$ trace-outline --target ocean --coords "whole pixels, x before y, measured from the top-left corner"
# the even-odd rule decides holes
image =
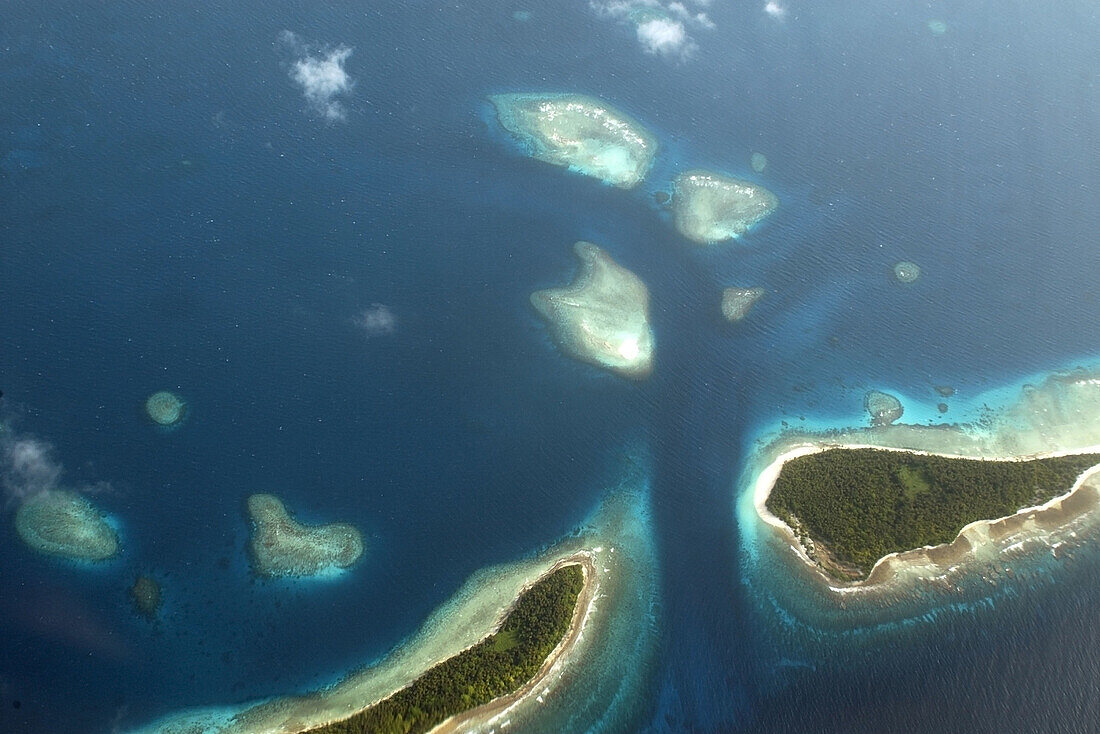
[[[1097,9],[1089,2],[857,3],[665,3],[658,8],[684,34],[646,40],[630,11],[615,3],[207,2],[58,3],[8,0],[0,33],[0,418],[7,435],[36,442],[48,463],[118,521],[123,554],[109,563],[86,567],[33,553],[15,535],[13,515],[25,486],[6,475],[0,561],[0,731],[33,733],[125,731],[184,708],[229,705],[321,687],[400,644],[477,569],[526,557],[574,530],[600,502],[631,447],[644,446],[660,596],[658,663],[632,706],[634,732],[1092,732],[1100,715],[1100,640],[1094,625],[1100,545],[1085,546],[1073,563],[1008,581],[984,602],[916,611],[847,629],[810,623],[771,601],[743,558],[735,502],[756,440],[782,420],[795,428],[863,425],[863,394],[872,387],[903,396],[907,420],[926,423],[976,418],[985,392],[1096,359],[1100,212],[1100,91],[1096,87]],[[572,277],[575,240],[593,241],[649,285],[658,353],[653,377],[634,383],[571,360],[558,351],[527,297]],[[605,99],[643,123],[661,143],[653,173],[637,190],[623,191],[526,157],[494,122],[487,95],[512,91],[584,93]],[[354,523],[367,543],[363,559],[344,575],[320,581],[257,581],[248,566],[245,498],[256,491],[278,494],[303,521]],[[653,197],[676,172],[698,166],[756,180],[779,195],[780,209],[740,241],[708,249],[685,242]],[[142,402],[157,389],[177,392],[189,405],[184,424],[165,432],[144,419]],[[304,97],[296,63],[337,53],[345,84]],[[161,582],[165,606],[154,624],[135,614],[126,592],[138,572]],[[729,285],[768,289],[745,323],[724,324],[717,303]],[[891,270],[902,259],[921,266],[918,282],[899,285]],[[767,155],[764,172],[751,171],[751,153]]]

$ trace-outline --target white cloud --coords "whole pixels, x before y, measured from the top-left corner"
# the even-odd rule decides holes
[[[786,8],[782,6],[774,0],[769,0],[764,7],[765,12],[772,17],[780,20],[784,18],[787,12]]]
[[[17,438],[9,434],[3,445],[2,463],[3,473],[3,486],[11,498],[21,499],[45,490],[55,488],[63,471],[61,464],[52,458],[52,446],[45,442],[31,438]]]
[[[680,17],[685,21],[694,23],[701,27],[709,30],[717,27],[704,12],[694,13],[681,2],[674,2],[669,4],[668,10]]]
[[[368,338],[376,336],[391,334],[396,331],[397,319],[388,306],[378,303],[374,303],[369,307],[364,309],[352,319],[353,324],[363,330]]]
[[[290,46],[299,57],[292,65],[289,76],[298,84],[311,107],[330,121],[340,121],[345,119],[346,113],[343,103],[338,98],[351,90],[355,84],[343,66],[352,53],[352,49],[346,45],[323,51],[314,51],[300,41],[296,34],[285,30],[280,37],[282,41]]]
[[[682,53],[688,42],[687,34],[684,26],[681,22],[668,19],[654,19],[642,23],[637,26],[637,38],[648,53],[668,55]]]
[[[64,470],[63,464],[54,458],[54,449],[51,443],[36,438],[17,435],[8,425],[0,425],[0,483],[7,503],[20,503],[27,498],[40,492],[59,488]],[[69,488],[88,494],[110,493],[114,490],[108,482],[97,482],[93,484],[83,483],[76,485],[66,483]]]
[[[696,10],[700,7],[707,7],[710,0],[673,0],[669,3],[662,0],[589,0],[590,7],[601,15],[634,25],[639,43],[646,52],[669,57],[675,56],[688,57],[697,47],[690,31],[694,29],[715,29],[715,25],[706,13]]]

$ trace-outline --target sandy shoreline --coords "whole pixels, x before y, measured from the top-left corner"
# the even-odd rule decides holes
[[[322,726],[343,721],[390,698],[406,688],[425,672],[475,646],[491,635],[497,632],[521,595],[545,577],[564,566],[575,564],[580,565],[584,576],[584,584],[577,601],[569,628],[562,640],[551,652],[534,678],[515,692],[504,696],[445,720],[430,730],[430,734],[439,734],[461,731],[495,719],[528,697],[544,684],[551,671],[559,663],[568,659],[568,654],[580,638],[599,586],[597,569],[592,551],[580,550],[558,559],[524,584],[510,604],[500,610],[488,631],[483,636],[462,649],[426,662],[421,672],[405,684],[390,691],[385,695],[344,711],[337,717],[303,722],[291,730],[284,728],[279,729],[280,734],[306,734]]]
[[[1023,461],[1079,454],[1100,453],[1100,444],[1069,450],[1061,450],[1017,456],[975,456],[869,444],[828,441],[809,442],[790,446],[758,474],[753,489],[753,501],[758,517],[781,534],[798,556],[832,592],[849,593],[881,587],[904,571],[917,571],[917,577],[934,578],[966,562],[982,545],[994,543],[1013,533],[1028,530],[1027,523],[1033,524],[1035,534],[1063,524],[1100,504],[1100,466],[1093,467],[1082,473],[1068,491],[1040,505],[1022,508],[1009,516],[972,522],[963,527],[953,542],[892,553],[879,559],[864,580],[845,583],[827,575],[820,565],[809,557],[801,541],[790,527],[767,509],[766,502],[784,464],[796,458],[833,449],[874,449],[963,459],[1005,461]],[[925,568],[929,573],[918,573]]]
[[[430,734],[449,734],[496,722],[518,704],[535,695],[547,682],[553,673],[567,658],[569,653],[580,639],[598,594],[599,582],[594,561],[590,553],[578,553],[573,556],[558,561],[544,576],[563,566],[577,563],[581,566],[584,577],[584,585],[577,601],[569,628],[562,640],[549,655],[533,678],[516,691],[478,707],[451,717],[430,730]]]

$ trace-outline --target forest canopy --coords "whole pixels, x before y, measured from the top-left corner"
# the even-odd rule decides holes
[[[973,460],[880,449],[856,449],[835,448],[786,461],[766,502],[767,508],[799,534],[811,557],[832,575],[846,579],[864,578],[880,558],[891,553],[952,542],[964,526],[972,522],[1008,516],[1022,508],[1041,504],[1068,491],[1084,471],[1100,462],[1100,454],[1083,454],[1024,461]]]
[[[585,581],[580,564],[572,563],[550,573],[521,594],[496,633],[455,656],[431,668],[410,684],[387,698],[345,720],[310,729],[310,734],[408,734],[428,731],[450,717],[516,691],[535,676],[546,659],[567,633]]]

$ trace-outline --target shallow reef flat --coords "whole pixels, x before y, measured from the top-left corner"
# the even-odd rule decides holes
[[[656,653],[657,578],[646,479],[631,472],[580,529],[533,558],[479,570],[409,638],[384,657],[319,691],[239,706],[181,712],[138,730],[143,733],[174,734],[201,732],[208,734],[297,734],[334,721],[342,721],[410,684],[438,663],[456,656],[496,631],[518,597],[536,581],[564,565],[581,564],[587,574],[576,617],[566,639],[533,682],[515,693],[448,721],[435,730],[498,731],[513,723],[516,730],[551,731],[632,730],[630,724],[640,713],[636,703],[648,683]]]
[[[721,309],[724,317],[731,322],[737,322],[743,320],[758,300],[764,296],[766,292],[764,288],[759,287],[745,288],[730,287],[725,289],[722,294]]]
[[[118,537],[102,513],[86,498],[76,492],[55,489],[40,492],[27,498],[18,509],[15,518],[16,529],[21,539],[31,548],[42,553],[82,561],[103,561],[114,557],[119,551]]]
[[[649,319],[649,294],[645,285],[635,274],[619,265],[595,244],[579,242],[574,245],[574,250],[581,263],[577,276],[568,287],[537,291],[529,297],[534,307],[548,323],[555,340],[562,350],[578,360],[604,368],[626,377],[637,379],[647,377],[652,370],[655,342]]]
[[[581,174],[594,177],[614,186],[628,189],[636,186],[645,178],[652,165],[657,148],[656,139],[639,123],[599,99],[578,94],[537,94],[516,93],[495,95],[489,97],[501,126],[515,137],[527,155],[542,161],[567,168]]]
[[[672,202],[675,226],[683,236],[699,244],[715,244],[726,240],[739,238],[778,207],[778,198],[769,190],[756,184],[704,170],[692,170],[679,174],[674,180]]]
[[[363,541],[360,532],[354,527],[344,523],[310,526],[296,522],[288,513],[281,499],[269,494],[255,494],[248,498],[247,505],[253,528],[249,546],[254,569],[258,575],[271,577],[280,576],[308,577],[345,568],[355,563],[363,553]]]

